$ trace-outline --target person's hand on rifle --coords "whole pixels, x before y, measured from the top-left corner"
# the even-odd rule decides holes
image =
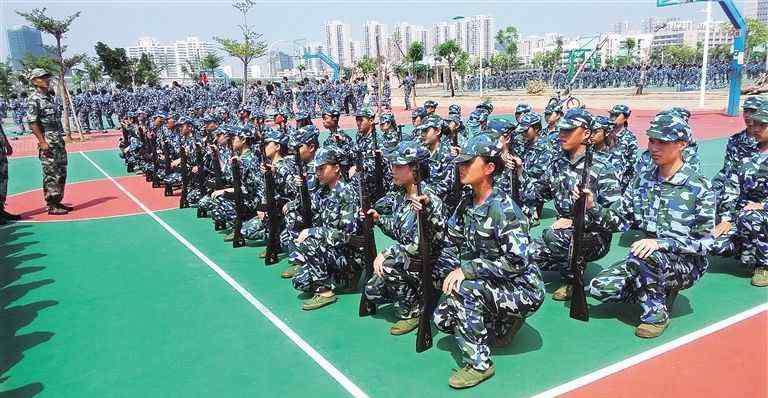
[[[262,173],[266,173],[269,169],[270,172],[273,171],[275,165],[269,164],[268,165],[263,163],[260,165],[260,169]]]
[[[217,190],[211,193],[211,198],[216,198],[222,195],[226,192],[226,189],[219,189],[221,190]]]
[[[444,281],[442,290],[447,296],[455,292],[457,293],[462,281],[465,280],[465,276],[461,268],[459,267],[450,272],[446,277]]]
[[[425,195],[416,195],[408,198],[411,203],[412,208],[413,207],[416,212],[421,211],[429,202],[429,198]]]
[[[351,178],[357,173],[357,169],[356,165],[354,165],[350,167],[348,171],[349,178]]]
[[[257,211],[256,215],[257,219],[264,221],[262,220],[264,220],[266,216],[266,212],[262,211]]]
[[[747,205],[742,209],[745,211],[756,211],[763,210],[764,208],[764,204],[762,203],[755,202],[749,201]]]
[[[729,231],[732,227],[732,223],[728,221],[722,221],[714,227],[712,233],[714,238],[718,238],[719,237],[723,234]]]
[[[450,149],[450,153],[452,157],[457,157],[461,152],[461,148],[458,146],[451,146]]]
[[[301,187],[303,184],[303,180],[302,176],[295,176],[293,182],[294,180],[294,185],[297,187]]]
[[[198,166],[192,166],[191,170],[193,174],[194,173],[197,174],[199,169]]]
[[[181,161],[181,159],[176,159],[171,162],[171,167],[178,167],[180,165]]]
[[[359,216],[361,221],[364,221],[368,214],[371,216],[373,221],[376,222],[380,219],[380,214],[374,209],[368,209],[368,211],[364,213],[365,212],[359,211]]]
[[[309,229],[303,229],[300,233],[296,240],[295,240],[297,244],[301,244],[302,242],[308,238],[309,234]]]
[[[564,218],[559,218],[553,223],[552,228],[553,229],[564,229],[571,228],[574,222],[570,219]]]
[[[593,209],[594,205],[594,196],[590,189],[584,189],[583,192],[586,198],[585,202],[585,206],[587,210]],[[580,196],[580,192],[578,187],[576,187],[571,191],[572,199],[575,203]]]
[[[383,269],[383,263],[385,259],[383,253],[379,253],[375,259],[373,263],[373,271],[374,275],[384,278]]]

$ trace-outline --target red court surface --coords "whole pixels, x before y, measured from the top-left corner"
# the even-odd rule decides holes
[[[67,184],[63,203],[75,208],[74,212],[61,216],[52,216],[47,214],[47,210],[41,189],[8,196],[7,211],[22,215],[22,221],[69,221],[120,216],[136,214],[142,214],[143,210],[122,192],[108,178]],[[179,201],[178,190],[174,197],[164,197],[162,188],[155,189],[151,187],[151,183],[146,182],[144,176],[128,176],[115,178],[118,182],[153,211],[166,210],[178,207]]]
[[[86,151],[110,149],[116,148],[118,140],[123,134],[117,130],[112,130],[105,134],[101,133],[94,133],[86,135],[87,141],[81,141],[76,133],[73,137],[74,141],[66,144],[68,152]],[[35,137],[31,135],[27,135],[15,140],[9,140],[14,150],[12,157],[37,156],[38,154],[37,141]]]
[[[671,351],[587,385],[564,396],[570,398],[585,398],[608,397],[614,398],[631,397],[677,398],[694,397],[725,397],[758,398],[768,397],[768,355],[765,344],[768,339],[768,312],[763,311],[759,314],[724,329],[691,342]]]

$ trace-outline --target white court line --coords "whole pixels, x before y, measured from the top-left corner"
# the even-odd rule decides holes
[[[186,247],[216,273],[236,291],[260,312],[276,327],[311,358],[353,396],[357,398],[368,398],[369,396],[364,392],[302,338],[233,278],[185,238],[148,208],[124,187],[108,174],[103,169],[84,153],[80,152],[87,160],[119,189],[142,209],[148,215],[158,223],[175,238]]]
[[[764,303],[741,313],[735,315],[678,338],[669,342],[593,372],[538,394],[530,398],[547,398],[556,397],[566,393],[577,389],[613,374],[670,351],[703,337],[718,331],[768,310],[768,303]]]

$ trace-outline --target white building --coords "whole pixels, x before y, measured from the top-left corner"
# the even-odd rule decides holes
[[[364,26],[363,54],[373,59],[379,56],[385,57],[387,54],[386,48],[387,26],[376,21],[367,21]]]
[[[765,24],[768,24],[768,0],[757,0],[756,15],[757,19],[761,22]]]
[[[349,41],[349,59],[352,65],[356,65],[359,60],[365,56],[363,49],[363,41]]]
[[[440,23],[433,24],[431,31],[431,41],[428,52],[432,52],[438,46],[454,38],[455,34],[453,32],[453,26],[448,24],[447,22],[442,22]]]
[[[469,54],[475,58],[488,59],[493,55],[495,51],[494,47],[495,37],[495,19],[485,15],[478,15],[471,18],[471,33],[468,38],[468,42],[470,43],[470,49]]]
[[[628,21],[620,21],[615,23],[614,23],[612,27],[612,33],[619,34],[628,34],[630,31],[630,22]]]
[[[161,44],[156,39],[149,37],[143,37],[139,38],[137,45],[126,47],[126,52],[129,58],[135,59],[139,59],[142,54],[147,54],[161,70],[160,77],[170,79],[184,79],[189,78],[182,72],[182,68],[190,61],[195,64],[199,65],[201,59],[210,53],[215,52],[215,48],[213,43],[202,41],[198,37],[191,36],[183,40],[175,42],[171,44]]]
[[[329,56],[336,62],[342,66],[352,66],[352,63],[349,57],[350,53],[350,26],[340,21],[334,20],[326,23],[324,27],[325,45]]]

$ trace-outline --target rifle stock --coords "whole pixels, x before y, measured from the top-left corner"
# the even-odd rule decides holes
[[[589,171],[591,167],[593,151],[592,145],[587,144],[587,148],[581,178],[578,186],[580,194],[574,205],[573,218],[573,232],[569,254],[569,265],[574,277],[571,282],[572,292],[570,303],[570,317],[578,320],[585,321],[589,321],[589,315],[584,287],[583,275],[586,268],[587,262],[583,246],[583,238],[585,233],[586,195],[582,192],[588,187]]]
[[[167,180],[172,172],[169,143],[165,142],[162,147],[164,159],[164,165],[166,173]],[[173,184],[167,181],[164,185],[164,196],[168,197],[169,196],[173,196]]]
[[[234,196],[235,217],[233,224],[233,239],[232,244],[234,248],[245,246],[245,240],[241,232],[243,220],[245,216],[245,212],[242,195],[242,174],[240,161],[234,156],[231,161]]]
[[[267,242],[265,250],[265,265],[271,265],[278,263],[279,241],[279,226],[281,218],[281,210],[283,209],[278,208],[276,197],[274,175],[264,150],[264,144],[261,145],[263,164],[267,167],[264,174],[265,186],[265,204],[267,216]]]
[[[181,193],[180,194],[179,208],[189,208],[188,198],[187,198],[189,190],[189,179],[188,160],[187,153],[183,145],[182,145],[180,149],[180,162],[182,181]]]
[[[365,282],[373,273],[373,263],[377,255],[377,250],[373,230],[373,216],[367,213],[371,206],[371,201],[370,192],[368,192],[368,187],[365,183],[365,168],[362,156],[358,156],[357,166],[360,174],[360,197],[361,211],[365,216],[362,225],[360,240],[360,248],[362,250],[364,261],[361,279]],[[366,297],[364,291],[361,295],[358,312],[360,317],[376,314],[376,305]]]
[[[303,222],[299,230],[305,229],[311,227],[312,223],[313,214],[311,206],[311,200],[305,175],[305,166],[300,156],[300,145],[295,148],[295,160],[302,183],[300,189],[300,201],[301,207],[300,212]]]
[[[436,304],[438,296],[434,288],[432,270],[431,235],[430,227],[425,208],[417,212],[417,219],[419,239],[418,245],[419,257],[421,267],[419,271],[422,290],[421,305],[422,308],[417,331],[416,346],[416,352],[419,353],[431,348],[433,344],[431,326],[432,313]],[[420,179],[417,175],[417,195],[421,196],[422,192],[420,183]]]

